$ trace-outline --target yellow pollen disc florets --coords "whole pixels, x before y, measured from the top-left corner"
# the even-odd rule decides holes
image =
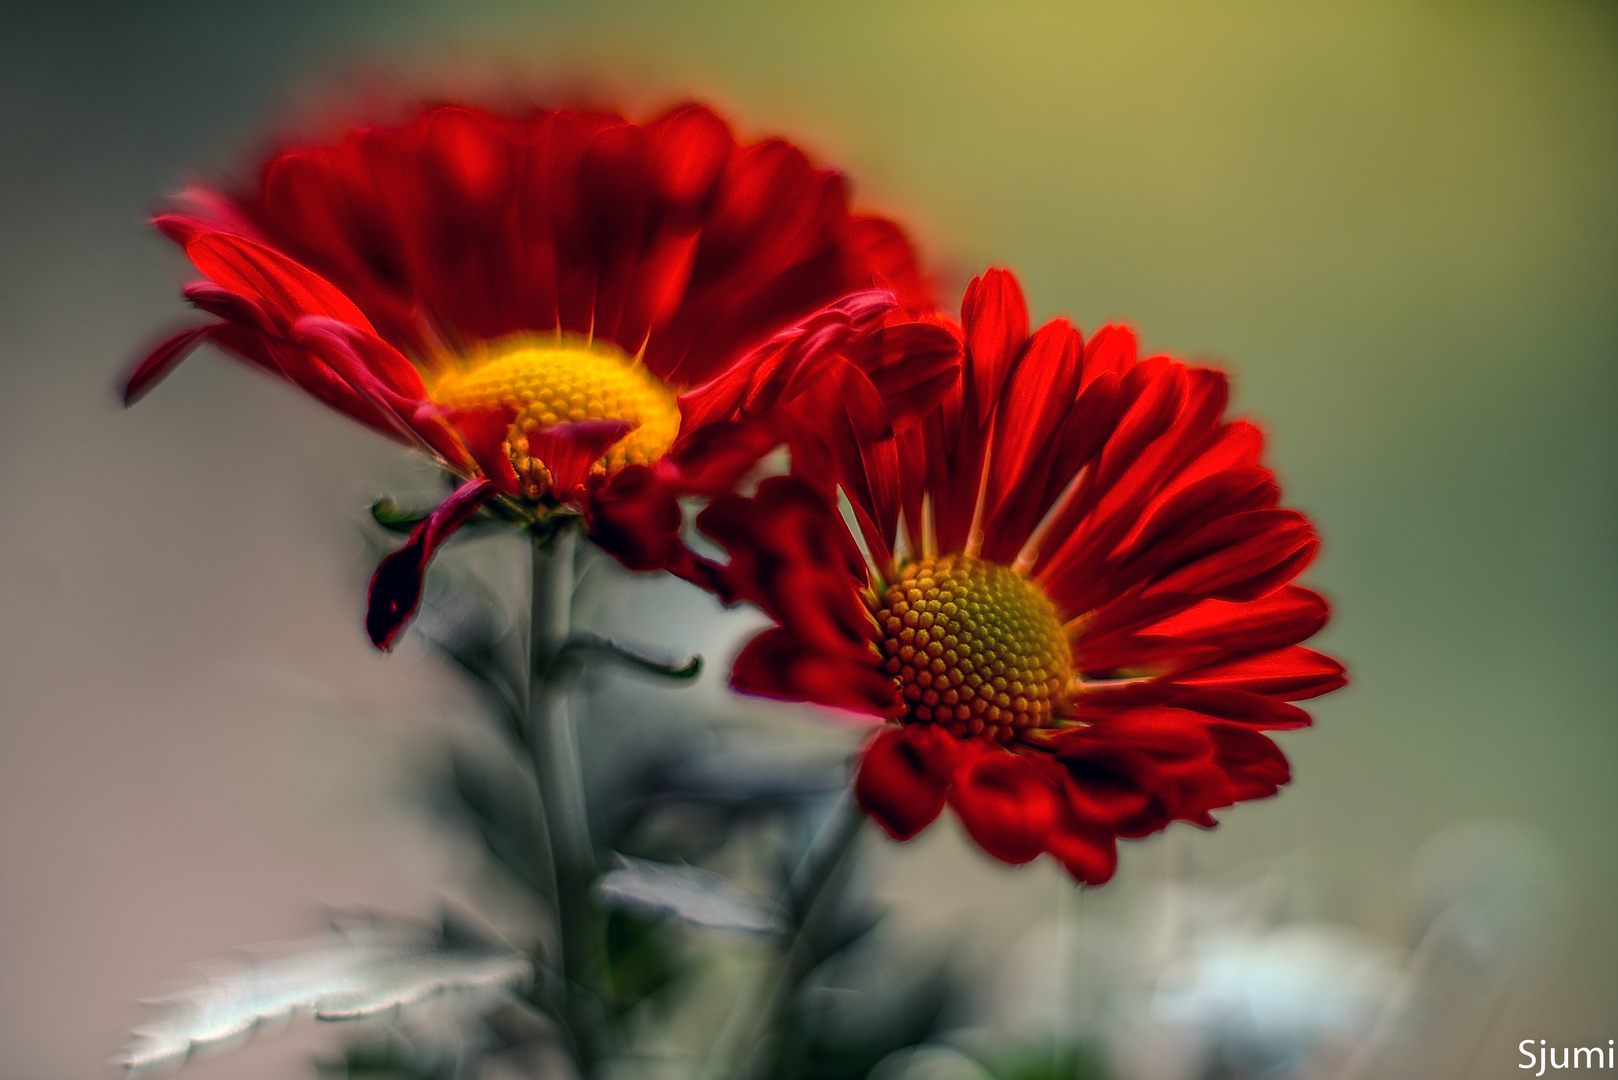
[[[939,722],[958,735],[979,735],[1005,742],[1023,729],[1048,727],[1073,670],[1071,654],[1057,610],[1042,590],[1025,576],[1004,566],[960,554],[911,562],[878,599],[875,617],[884,636],[885,671],[891,676],[907,707],[904,722]]]
[[[680,415],[675,395],[640,363],[609,344],[578,339],[539,338],[525,335],[487,343],[437,380],[430,393],[434,401],[452,408],[473,409],[509,406],[518,410],[507,437],[507,448],[525,493],[534,498],[548,490],[551,475],[543,462],[530,455],[528,436],[558,424],[590,420],[624,420],[639,425],[603,455],[596,467],[611,471],[632,463],[650,463],[667,451],[679,431]]]

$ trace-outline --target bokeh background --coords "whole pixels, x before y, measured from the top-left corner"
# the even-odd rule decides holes
[[[360,632],[364,505],[382,490],[422,490],[425,477],[403,454],[305,400],[214,356],[199,356],[135,411],[121,411],[112,388],[133,355],[183,316],[176,292],[186,268],[142,219],[189,172],[235,168],[281,120],[363,87],[574,84],[640,108],[693,94],[719,102],[748,135],[787,132],[854,176],[859,202],[908,219],[952,291],[991,261],[1019,270],[1038,318],[1133,322],[1154,347],[1228,366],[1239,411],[1261,418],[1289,501],[1317,520],[1326,546],[1308,580],[1336,600],[1337,617],[1318,643],[1351,666],[1352,688],[1318,703],[1316,728],[1282,737],[1297,779],[1279,799],[1234,809],[1220,830],[1131,845],[1113,893],[1125,899],[1180,852],[1202,870],[1306,856],[1320,914],[1393,942],[1410,943],[1413,861],[1429,838],[1463,822],[1494,821],[1528,838],[1560,901],[1529,973],[1489,1016],[1466,1076],[1515,1076],[1521,1038],[1594,1046],[1618,1030],[1618,148],[1618,9],[1606,2],[1118,2],[1114,3],[500,3],[492,1],[6,4],[0,11],[0,981],[0,1079],[102,1076],[144,993],[233,946],[308,934],[326,903],[426,915],[473,876],[474,855],[412,806],[411,778],[441,727],[463,723],[470,697],[420,646],[374,655]],[[906,847],[878,844],[881,888],[915,932],[988,954],[1075,899],[1049,865],[1009,871],[979,858],[948,824]],[[296,1076],[327,1033],[304,1029],[190,1068],[197,1078]],[[645,585],[652,608],[694,602]],[[690,635],[670,617],[655,632]]]

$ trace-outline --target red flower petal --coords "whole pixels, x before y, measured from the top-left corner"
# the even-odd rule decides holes
[[[1143,836],[1178,818],[1209,825],[1209,810],[1229,805],[1238,798],[1235,785],[1217,761],[1218,744],[1212,736],[1206,718],[1189,711],[1167,707],[1089,708],[1092,726],[1067,732],[1052,740],[1056,760],[1064,765],[1070,777],[1069,803],[1087,824],[1124,836]]]
[[[122,396],[125,406],[132,405],[170,374],[194,349],[211,337],[218,328],[218,323],[187,328],[170,335],[149,351],[135,366],[125,380]]]
[[[716,181],[731,150],[732,136],[726,124],[710,110],[697,104],[674,108],[646,126],[650,167],[659,192],[672,203],[691,212]]]
[[[726,496],[716,500],[697,517],[697,526],[731,553],[730,565],[716,569],[711,587],[727,600],[750,599],[778,620],[781,626],[751,641],[738,661],[734,682],[740,690],[791,700],[813,700],[884,716],[893,711],[898,699],[890,681],[879,669],[873,641],[877,629],[851,582],[864,578],[863,560],[825,496],[796,478],[776,477],[763,481],[755,497]]]
[[[1234,799],[1243,801],[1274,796],[1281,786],[1291,780],[1290,768],[1284,755],[1272,741],[1253,729],[1237,725],[1216,723],[1208,725],[1216,746],[1215,763],[1232,782]]]
[[[656,467],[657,474],[665,479],[672,491],[679,496],[698,495],[715,496],[729,492],[781,442],[780,430],[763,419],[744,422],[719,421],[701,427],[679,441]]]
[[[932,306],[931,290],[918,269],[915,252],[908,239],[896,224],[886,219],[867,216],[854,216],[849,221],[844,233],[851,250],[850,276],[867,271],[871,276],[870,284],[894,291],[901,306],[912,309],[923,309]]]
[[[586,506],[592,540],[633,570],[663,569],[706,588],[717,588],[715,565],[686,548],[681,537],[683,519],[678,500],[695,495],[714,497],[732,490],[779,442],[780,432],[763,421],[708,423],[683,439],[654,468],[632,464],[608,476],[592,478]]]
[[[1042,852],[1057,817],[1057,799],[1050,781],[1026,760],[995,745],[970,743],[975,751],[957,771],[947,798],[970,835],[987,853],[1004,862],[1018,864],[1029,861]]]
[[[380,649],[389,649],[400,631],[417,609],[427,566],[438,547],[471,518],[481,505],[496,494],[493,484],[486,480],[475,480],[460,487],[415,528],[405,544],[380,562],[370,586],[366,628],[373,643]]]
[[[446,421],[444,411],[432,406],[419,373],[403,356],[376,336],[348,324],[322,316],[303,316],[296,320],[292,328],[302,342],[307,343],[348,386],[387,418],[403,438],[416,441],[456,470],[471,471],[474,461],[454,427]]]
[[[986,422],[993,410],[1012,367],[1028,338],[1028,316],[1026,302],[1019,283],[1013,274],[999,268],[992,268],[968,284],[962,303],[962,323],[965,329],[967,357],[965,375],[970,415],[980,424]]]
[[[592,490],[588,508],[591,538],[632,570],[651,570],[672,562],[684,548],[679,542],[682,514],[674,491],[644,465],[629,465],[601,481]]]
[[[186,254],[199,269],[217,284],[247,297],[278,317],[287,328],[298,317],[311,314],[328,316],[369,331],[373,328],[360,310],[342,292],[319,275],[274,250],[245,237],[222,233],[202,233],[187,241]]]
[[[1212,689],[1238,689],[1288,700],[1300,700],[1320,695],[1339,688],[1347,682],[1342,664],[1319,653],[1300,646],[1286,648],[1247,656],[1198,669],[1175,677],[1174,683],[1190,687]]]
[[[588,420],[561,424],[527,433],[530,456],[544,462],[551,473],[553,490],[559,498],[569,499],[584,483],[593,465],[613,446],[633,430],[636,425],[620,420]]]
[[[859,804],[897,840],[909,840],[936,819],[945,804],[946,794],[962,753],[959,741],[937,728],[922,726],[896,727],[884,727],[865,750],[860,761],[854,787]]]
[[[1048,850],[1078,882],[1092,886],[1101,886],[1111,879],[1117,868],[1117,848],[1113,836],[1104,832],[1091,832],[1078,828],[1054,827],[1047,842]]]
[[[1153,635],[1214,644],[1245,652],[1255,652],[1290,645],[1307,639],[1323,628],[1329,616],[1329,606],[1319,594],[1304,588],[1288,585],[1255,600],[1236,602],[1213,599],[1205,600],[1151,626],[1147,632]]]
[[[422,419],[441,416],[459,433],[469,454],[481,472],[504,494],[514,497],[520,496],[520,482],[513,465],[507,440],[516,410],[509,407],[480,410],[451,410],[428,404],[421,409]]]
[[[813,701],[826,706],[879,717],[892,711],[895,697],[891,682],[860,653],[837,648],[841,642],[777,627],[764,631],[746,643],[733,664],[731,684],[738,691],[789,701]]]

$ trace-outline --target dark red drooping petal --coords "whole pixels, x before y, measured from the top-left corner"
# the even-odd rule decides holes
[[[461,486],[416,527],[404,545],[381,561],[371,581],[366,624],[371,641],[380,649],[389,649],[400,631],[418,607],[427,566],[438,548],[465,523],[497,491],[489,480],[476,480]]]
[[[1047,840],[1047,849],[1063,866],[1075,880],[1091,886],[1099,886],[1111,879],[1117,867],[1117,852],[1114,834],[1104,829],[1089,827],[1072,812],[1064,812],[1063,816],[1052,829]]]
[[[1290,767],[1285,757],[1272,741],[1251,728],[1232,724],[1215,723],[1208,726],[1215,742],[1215,763],[1230,780],[1235,800],[1250,800],[1272,796],[1291,779]]]
[[[854,790],[860,804],[895,840],[908,840],[932,822],[944,808],[947,792],[960,762],[961,749],[958,741],[938,729],[920,726],[900,727],[884,727],[865,749],[858,768]]]
[[[847,639],[801,636],[778,627],[769,629],[750,640],[738,654],[732,669],[732,686],[739,691],[786,700],[814,700],[823,705],[865,714],[881,715],[892,710],[894,692],[890,680],[867,665],[858,663],[856,653],[835,647]]]
[[[683,517],[675,491],[661,481],[649,466],[632,464],[592,485],[588,506],[590,533],[595,542],[632,570],[651,570],[670,566],[687,553],[679,539]]]
[[[957,772],[948,799],[967,831],[986,852],[1006,863],[1019,864],[1029,861],[1045,850],[1047,839],[1058,814],[1056,794],[1047,778],[1023,757],[1007,752],[991,742],[958,740],[972,751]]]

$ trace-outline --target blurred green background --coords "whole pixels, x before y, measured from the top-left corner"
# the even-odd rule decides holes
[[[788,133],[855,177],[858,201],[908,220],[951,291],[989,262],[1017,269],[1039,319],[1129,320],[1154,348],[1223,364],[1234,374],[1237,410],[1261,419],[1289,502],[1314,516],[1326,545],[1308,580],[1334,599],[1338,614],[1318,644],[1347,662],[1354,685],[1318,704],[1316,729],[1283,737],[1297,779],[1279,800],[1236,809],[1219,832],[1187,841],[1199,865],[1310,851],[1326,884],[1328,914],[1397,940],[1406,931],[1410,858],[1435,831],[1474,818],[1515,822],[1541,835],[1568,882],[1566,932],[1531,989],[1507,1001],[1477,1060],[1475,1076],[1514,1076],[1520,1038],[1592,1044],[1618,1033],[1618,446],[1618,7],[1604,2],[966,4],[409,2],[6,5],[0,16],[0,497],[0,1078],[93,1075],[135,1015],[127,1003],[190,960],[305,931],[313,902],[364,903],[424,913],[466,858],[397,813],[395,785],[410,739],[465,698],[420,652],[371,656],[358,632],[359,512],[371,492],[420,479],[394,450],[269,382],[204,357],[130,414],[114,404],[114,377],[142,345],[183,316],[174,288],[189,275],[142,218],[190,170],[235,167],[283,117],[355,89],[583,86],[639,109],[691,94],[716,101],[747,135]],[[974,910],[1002,928],[1034,919],[1062,888],[1049,868],[991,868],[944,827],[889,855],[892,896],[962,898],[934,919]],[[286,1075],[294,1052],[272,1046],[196,1067],[195,1076]],[[1120,884],[1158,857],[1148,843],[1127,852]]]

